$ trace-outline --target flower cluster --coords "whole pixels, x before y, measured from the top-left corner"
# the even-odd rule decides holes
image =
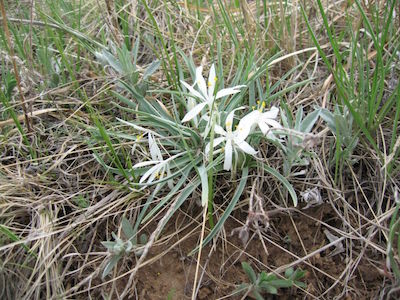
[[[218,124],[214,124],[214,132],[220,136],[213,140],[213,148],[224,144],[223,151],[225,152],[224,163],[224,170],[231,170],[232,166],[233,154],[238,150],[254,156],[257,152],[246,140],[249,135],[258,126],[263,134],[270,138],[274,137],[271,128],[281,128],[281,126],[276,120],[279,112],[279,108],[273,107],[268,111],[264,111],[266,105],[265,102],[258,102],[259,106],[257,109],[253,106],[253,111],[244,116],[239,122],[235,130],[232,130],[234,121],[234,115],[236,111],[246,109],[243,106],[235,109],[228,113],[225,122],[225,130]],[[210,69],[207,85],[202,73],[202,68],[201,66],[196,69],[196,77],[195,84],[192,86],[181,80],[182,85],[187,88],[190,94],[188,104],[188,111],[182,120],[183,123],[190,121],[200,114],[207,108],[206,112],[202,114],[201,119],[207,121],[206,132],[203,138],[207,139],[212,120],[210,117],[213,114],[219,115],[215,101],[221,98],[239,93],[246,85],[238,85],[230,88],[226,88],[216,92],[217,80],[214,64]],[[207,158],[210,150],[210,142],[206,145],[205,152]],[[201,103],[193,105],[193,99],[196,99]],[[197,90],[193,87],[197,86]]]

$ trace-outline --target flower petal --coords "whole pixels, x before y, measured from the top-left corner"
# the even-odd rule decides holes
[[[201,93],[203,94],[204,98],[207,98],[208,96],[207,90],[207,86],[204,78],[202,74],[203,68],[204,67],[200,66],[196,68],[196,82]]]
[[[199,114],[202,110],[207,104],[206,102],[201,102],[203,103],[198,104],[187,113],[182,120],[182,123],[185,122],[189,121]]]
[[[217,137],[219,138],[215,138],[213,143],[213,147],[215,148],[225,140],[225,137]],[[210,143],[208,143],[205,148],[205,155],[208,156],[210,149]]]
[[[242,86],[237,86],[229,88],[223,89],[217,92],[216,96],[216,100],[217,99],[230,95],[235,94],[240,92],[240,88],[245,87],[247,86],[243,85],[240,85]]]
[[[155,140],[151,134],[149,132],[148,136],[148,140],[149,144],[150,153],[152,160],[156,160],[161,161],[163,160],[161,152]]]
[[[171,179],[167,181],[167,184],[171,191],[173,189],[174,185],[174,180],[171,178]],[[171,177],[172,176],[172,174],[169,166],[168,163],[166,169],[167,177]]]
[[[255,150],[247,143],[248,142],[242,141],[236,145],[244,152],[251,155],[254,155],[258,152]]]
[[[278,122],[272,119],[268,119],[264,120],[264,122],[274,128],[282,128],[281,124]]]
[[[279,112],[279,109],[277,107],[273,106],[270,110],[263,113],[262,114],[262,118],[275,119],[277,116]]]
[[[213,63],[210,69],[208,80],[208,98],[211,99],[213,98],[214,94],[214,92],[217,80],[215,69],[215,65]]]
[[[227,133],[226,132],[221,126],[217,125],[215,125],[214,129],[215,133],[216,133],[220,135],[226,136]]]
[[[141,178],[139,182],[139,183],[143,183],[147,178],[149,178],[148,182],[152,182],[154,179],[158,171],[162,168],[163,164],[157,164],[144,173]]]
[[[185,82],[181,80],[181,82],[189,91],[192,95],[200,99],[201,101],[206,102],[207,102],[207,99],[203,96],[191,86]]]
[[[245,140],[252,130],[254,125],[258,120],[258,119],[261,114],[258,110],[254,110],[248,114],[243,117],[239,122],[238,127],[236,131],[238,138]]]
[[[260,123],[259,121],[258,126],[261,130],[264,135],[265,135],[269,132],[270,128],[264,121],[261,122]]]
[[[225,125],[226,131],[228,132],[232,132],[232,128],[234,115],[235,111],[239,110],[244,109],[244,106],[242,106],[240,107],[235,109],[230,112],[226,118]]]
[[[157,160],[155,161],[151,160],[153,161],[146,161],[135,164],[132,168],[135,169],[147,166],[157,164],[161,162]]]
[[[224,170],[228,171],[231,170],[232,166],[232,142],[230,139],[226,141],[225,150],[225,151]]]

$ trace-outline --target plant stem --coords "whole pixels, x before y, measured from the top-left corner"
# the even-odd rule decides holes
[[[211,167],[208,173],[209,197],[208,198],[208,216],[210,228],[212,229],[214,228],[213,213],[213,194],[214,196],[213,190],[214,192],[213,185],[213,171]],[[216,115],[212,113],[211,114],[211,122],[210,143],[210,148],[209,157],[208,159],[210,164],[212,163],[213,159],[214,138],[215,134],[214,129],[215,131]]]

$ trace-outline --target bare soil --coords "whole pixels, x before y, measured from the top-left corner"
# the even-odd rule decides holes
[[[203,248],[200,272],[201,281],[197,299],[218,299],[224,297],[228,299],[241,299],[242,295],[233,295],[234,290],[241,283],[249,281],[242,269],[241,262],[246,261],[258,272],[264,270],[268,272],[282,271],[294,261],[296,267],[307,271],[304,281],[307,285],[306,291],[299,288],[280,289],[279,294],[267,299],[331,299],[337,295],[341,299],[377,299],[386,276],[382,272],[384,265],[380,270],[370,263],[373,253],[363,254],[369,259],[362,259],[355,265],[351,276],[347,276],[349,255],[344,252],[335,255],[335,246],[319,251],[330,242],[324,233],[323,222],[340,228],[340,220],[336,219],[329,203],[319,207],[303,210],[302,214],[295,212],[290,215],[283,213],[270,218],[271,227],[260,236],[255,229],[251,232],[249,240],[245,246],[236,234],[231,235],[232,230],[243,225],[232,216],[225,224],[225,237],[218,239],[217,245],[208,245]],[[155,261],[141,268],[137,277],[137,295],[131,295],[130,299],[190,299],[196,270],[197,253],[192,256],[187,255],[198,245],[201,227],[191,220],[192,226],[178,233],[174,224],[165,230],[165,235],[171,234],[166,242],[152,247],[147,259],[155,258]],[[190,220],[182,213],[177,218],[175,224],[184,224]],[[307,259],[298,264],[298,259],[308,255]],[[357,259],[357,254],[353,252],[353,259]],[[245,216],[235,216],[244,220]],[[125,281],[120,283],[123,287]]]

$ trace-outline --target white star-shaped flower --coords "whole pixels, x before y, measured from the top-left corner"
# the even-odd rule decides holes
[[[232,166],[232,162],[233,152],[238,148],[242,151],[248,154],[253,155],[257,153],[245,140],[247,138],[248,132],[239,130],[232,131],[232,126],[233,122],[234,114],[236,110],[242,109],[245,107],[240,107],[235,109],[229,113],[226,119],[225,125],[226,131],[219,125],[215,125],[215,133],[221,135],[221,137],[215,138],[213,143],[215,147],[225,141],[225,145],[224,149],[225,153],[224,164],[224,170],[231,170]],[[210,143],[208,143],[205,148],[206,156],[210,150]]]
[[[150,183],[157,179],[159,180],[166,176],[171,176],[171,170],[170,172],[169,162],[184,153],[177,154],[172,156],[165,160],[163,159],[161,151],[151,133],[149,133],[148,136],[149,147],[151,159],[150,161],[141,162],[134,165],[133,169],[154,165],[150,169],[145,172],[140,179],[139,183],[145,182]],[[172,188],[172,182],[170,179],[167,184]]]
[[[198,91],[192,86],[181,80],[181,82],[188,90],[193,97],[201,101],[200,103],[196,105],[188,111],[182,120],[183,123],[189,121],[195,117],[202,111],[204,107],[208,106],[211,111],[214,100],[230,95],[234,94],[239,93],[241,88],[246,87],[245,85],[239,85],[229,88],[223,89],[219,91],[214,96],[217,80],[216,73],[214,63],[210,69],[209,75],[207,84],[202,74],[203,69],[202,65],[196,68],[196,82],[198,89]]]
[[[282,128],[282,126],[276,121],[279,111],[277,107],[273,106],[269,111],[263,112],[263,110],[265,107],[265,102],[262,102],[261,107],[258,109],[254,110],[245,116],[241,119],[238,126],[238,130],[243,132],[243,134],[249,134],[253,130],[256,125],[259,127],[263,134],[271,138],[275,138],[273,134],[270,130],[272,128]]]

